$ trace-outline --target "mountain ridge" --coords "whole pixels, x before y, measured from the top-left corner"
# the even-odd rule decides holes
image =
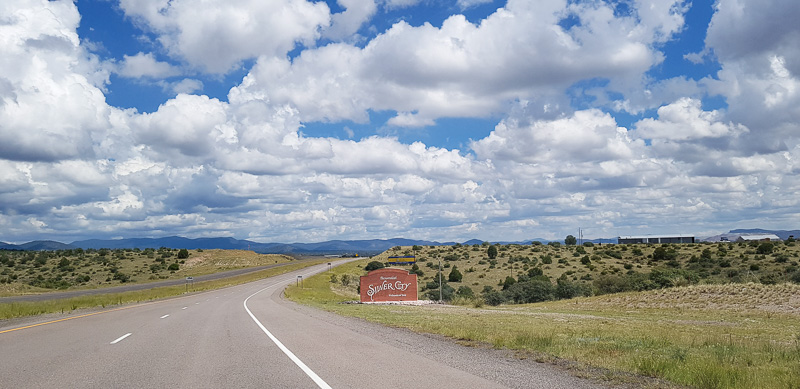
[[[170,248],[201,249],[232,249],[249,250],[265,254],[290,254],[301,255],[348,254],[371,255],[380,253],[396,246],[448,246],[458,244],[468,245],[481,244],[484,240],[472,239],[462,243],[419,240],[402,238],[353,240],[332,240],[314,243],[264,243],[227,237],[197,238],[188,238],[177,236],[169,236],[158,238],[94,239],[80,240],[67,244],[50,240],[38,240],[20,244],[0,243],[0,250],[20,250],[27,251],[80,249],[141,249],[166,247]],[[785,240],[790,236],[800,236],[800,230],[733,229],[727,234],[774,234]],[[514,242],[492,242],[502,244],[515,244],[528,245],[535,241],[546,243],[551,241],[541,238]],[[599,238],[595,239],[584,239],[584,242],[601,243],[616,243],[616,238]]]

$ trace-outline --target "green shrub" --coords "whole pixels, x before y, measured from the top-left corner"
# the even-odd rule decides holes
[[[370,271],[385,268],[385,264],[379,261],[371,261],[366,265],[364,269],[367,271]]]
[[[552,300],[554,296],[554,286],[548,281],[536,279],[530,281],[522,282],[518,282],[510,286],[504,293],[507,299],[521,304],[524,303],[531,303]]]
[[[773,252],[774,248],[774,244],[767,242],[766,242],[759,244],[757,247],[757,253],[767,255],[765,254],[770,254]]]
[[[451,271],[448,276],[448,281],[451,282],[461,282],[461,281],[463,277],[462,273],[457,269],[457,266],[453,266],[452,270]]]

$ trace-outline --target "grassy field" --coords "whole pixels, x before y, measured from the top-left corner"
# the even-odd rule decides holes
[[[305,281],[304,288],[291,287],[285,292],[290,299],[340,314],[421,332],[444,335],[464,344],[518,350],[520,356],[547,362],[568,360],[576,363],[578,374],[586,374],[610,380],[637,381],[635,376],[656,377],[675,384],[704,388],[800,388],[800,285],[783,283],[752,283],[699,284],[638,292],[629,292],[551,301],[534,304],[516,304],[491,307],[482,304],[414,306],[339,304],[344,301],[359,299],[355,287],[368,259],[344,265]],[[471,280],[465,275],[463,282],[497,286],[503,275],[489,275],[479,278],[481,271],[475,270]],[[742,249],[741,253],[751,259],[735,261],[737,269],[743,264],[774,262],[771,255],[760,259]],[[635,257],[624,256],[621,260],[600,259],[606,272],[629,261],[636,262]],[[688,260],[708,246],[678,248]],[[560,268],[553,266],[546,270],[555,278],[561,275],[555,269],[572,269],[571,264]],[[765,271],[774,272],[781,267],[769,265]],[[407,250],[402,248],[384,254],[385,256]],[[480,259],[471,257],[472,265],[477,267]],[[641,264],[647,266],[647,254],[643,254]]]
[[[39,302],[0,303],[0,320],[49,313],[63,313],[85,308],[105,307],[129,303],[135,303],[184,294],[187,290],[185,285],[152,288],[147,290],[118,293],[112,293]],[[178,278],[188,275],[208,274],[212,272],[244,267],[250,267],[273,263],[287,263],[291,258],[283,256],[266,256],[244,251],[228,250],[209,250],[201,253],[205,255],[195,257],[196,261],[186,261],[187,266]],[[279,267],[219,280],[199,282],[193,283],[189,292],[195,292],[222,288],[249,282],[289,272],[322,263],[329,262],[329,258],[291,263]]]
[[[151,249],[141,250],[135,249],[103,250],[67,250],[34,252],[0,251],[0,297],[45,292],[58,290],[92,289],[131,283],[139,283],[170,279],[177,279],[235,269],[289,262],[294,259],[285,255],[261,254],[243,250],[185,250],[182,256],[180,250],[163,248],[156,250]]]

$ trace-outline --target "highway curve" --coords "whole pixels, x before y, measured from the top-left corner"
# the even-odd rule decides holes
[[[320,265],[267,279],[223,289],[92,313],[81,316],[36,317],[0,323],[0,388],[78,387],[83,388],[470,388],[599,388],[599,383],[574,377],[552,366],[516,359],[500,351],[465,347],[440,338],[376,325],[357,319],[345,318],[292,303],[281,298],[282,289],[299,275],[307,276],[327,269],[327,265]]]

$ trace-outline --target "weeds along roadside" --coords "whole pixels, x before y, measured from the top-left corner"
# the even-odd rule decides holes
[[[100,307],[105,308],[111,306],[148,301],[185,294],[187,290],[185,284],[176,286],[160,287],[145,290],[105,294],[35,302],[0,303],[0,320],[52,313],[68,313],[79,309]],[[208,291],[251,282],[308,267],[328,262],[327,258],[318,260],[295,263],[238,276],[217,280],[198,282],[193,284],[190,292]]]
[[[578,366],[602,368],[612,372],[611,379],[630,374],[663,379],[677,384],[703,388],[800,388],[800,314],[748,308],[754,304],[751,296],[735,307],[691,304],[697,293],[707,293],[706,289],[687,287],[599,296],[521,305],[502,305],[498,307],[450,306],[383,306],[340,303],[359,299],[353,288],[343,288],[340,281],[344,275],[356,284],[368,259],[343,265],[305,280],[302,288],[293,285],[286,289],[286,296],[292,300],[343,315],[361,318],[389,326],[406,328],[419,332],[439,334],[467,344],[479,344],[499,349],[519,350],[522,354],[542,362],[563,359],[577,362]],[[760,293],[794,293],[794,287],[788,284],[759,285],[754,290]],[[727,287],[730,302],[735,303],[742,295],[742,284],[716,286],[715,293],[725,293]],[[657,302],[647,306],[625,303],[631,300]]]

